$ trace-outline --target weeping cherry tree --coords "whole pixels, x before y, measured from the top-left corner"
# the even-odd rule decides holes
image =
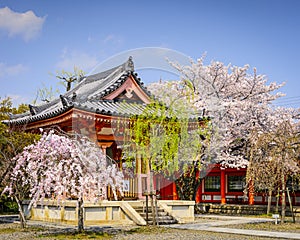
[[[25,148],[24,151],[15,157],[17,163],[10,177],[10,183],[4,191],[8,191],[9,195],[15,198],[19,206],[21,219],[25,225],[25,219],[21,204],[21,201],[27,196],[30,200],[28,211],[31,207],[36,205],[38,201],[42,201],[46,198],[56,199],[60,202],[65,199],[77,199],[78,207],[78,230],[83,231],[83,216],[82,207],[83,201],[91,201],[95,202],[106,198],[106,187],[110,185],[117,200],[117,189],[122,195],[123,174],[117,168],[115,164],[108,164],[106,156],[102,152],[95,144],[89,141],[86,137],[61,135],[56,134],[53,129],[48,132],[45,132],[39,141]]]

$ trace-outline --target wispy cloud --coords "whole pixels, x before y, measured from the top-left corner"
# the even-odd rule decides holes
[[[103,40],[103,43],[106,44],[111,44],[118,45],[123,43],[123,39],[122,38],[117,36],[113,34],[111,34],[107,35]]]
[[[12,76],[16,76],[20,74],[25,72],[27,69],[28,68],[21,64],[20,64],[9,66],[7,64],[3,63],[0,62],[0,78],[5,77]]]
[[[6,7],[0,9],[0,29],[5,30],[3,31],[7,32],[10,37],[19,35],[26,41],[28,41],[35,38],[39,33],[40,32],[45,21],[46,17],[37,17],[33,11],[28,11],[24,13],[20,13],[12,11],[10,8]]]
[[[70,51],[66,48],[64,48],[61,55],[59,60],[56,65],[57,70],[61,70],[62,69],[66,71],[73,71],[74,67],[75,66],[84,71],[88,71],[95,66],[98,62],[95,56],[92,56],[84,52],[78,51],[76,50]]]

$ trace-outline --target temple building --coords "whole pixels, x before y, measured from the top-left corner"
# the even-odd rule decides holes
[[[134,65],[131,56],[126,62],[118,66],[100,73],[84,77],[79,82],[74,88],[60,96],[59,98],[47,103],[37,106],[30,105],[30,111],[24,114],[16,115],[12,116],[10,120],[4,121],[12,128],[20,128],[26,131],[39,132],[39,128],[46,129],[56,127],[67,133],[79,133],[89,137],[93,141],[97,143],[104,153],[116,162],[122,170],[123,165],[122,156],[123,132],[117,126],[120,121],[126,122],[130,120],[130,116],[140,114],[151,100],[151,94],[146,88],[134,69]],[[224,169],[215,164],[205,176],[198,189],[196,199],[197,202],[209,203],[223,203],[266,204],[267,197],[262,194],[253,195],[248,193],[244,193],[246,169]],[[137,155],[134,172],[125,176],[124,189],[125,197],[129,199],[144,199],[143,192],[150,189],[149,184],[149,173],[144,166],[140,156]],[[175,183],[167,180],[159,176],[155,176],[155,188],[160,194],[160,199],[177,199]],[[294,204],[300,204],[300,198],[295,195],[292,198]]]

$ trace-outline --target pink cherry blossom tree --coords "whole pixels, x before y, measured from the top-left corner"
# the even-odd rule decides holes
[[[108,162],[106,157],[99,148],[85,137],[79,136],[69,136],[56,134],[53,129],[48,132],[45,132],[39,141],[25,148],[23,152],[15,157],[17,163],[11,175],[11,181],[9,185],[6,189],[10,195],[15,197],[21,209],[21,205],[20,201],[25,197],[23,192],[27,192],[30,199],[29,209],[39,201],[43,201],[46,198],[56,198],[58,201],[69,198],[78,200],[79,217],[78,227],[79,231],[83,231],[83,222],[82,205],[83,201],[98,201],[106,198],[106,190],[107,186],[111,187],[116,199],[117,197],[117,189],[122,195],[123,174],[117,168],[115,164]],[[23,220],[25,220],[23,213],[20,211]]]
[[[182,66],[176,63],[171,63],[181,74],[181,79],[177,81],[160,82],[151,84],[147,88],[159,99],[168,104],[172,104],[174,100],[184,102],[186,109],[204,117],[210,117],[214,132],[211,138],[211,145],[210,150],[214,149],[217,162],[222,163],[223,166],[241,168],[246,167],[248,163],[248,158],[243,149],[246,149],[247,138],[253,129],[258,129],[263,130],[269,127],[270,122],[267,118],[272,110],[272,101],[284,95],[276,91],[285,84],[269,83],[266,76],[257,74],[256,68],[251,74],[249,65],[241,67],[229,65],[216,61],[212,61],[209,65],[204,65],[204,56],[195,62],[192,61],[190,66]]]
[[[244,168],[248,166],[249,162],[250,140],[253,132],[264,132],[275,126],[273,122],[280,122],[287,117],[291,120],[290,116],[274,113],[274,107],[271,102],[284,95],[277,91],[285,84],[269,83],[265,75],[258,74],[255,68],[251,72],[248,64],[241,67],[230,65],[226,65],[222,62],[214,61],[207,65],[204,64],[204,56],[195,62],[191,61],[191,66],[182,66],[176,63],[171,63],[181,74],[181,80],[152,83],[148,87],[152,94],[169,106],[173,106],[178,102],[180,106],[185,105],[184,110],[196,115],[209,118],[212,130],[209,137],[210,143],[208,148],[203,148],[202,159],[207,159],[214,163],[220,163],[223,167],[240,168]],[[204,163],[200,169],[205,170]]]

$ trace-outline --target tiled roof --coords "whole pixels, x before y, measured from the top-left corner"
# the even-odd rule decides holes
[[[13,115],[10,120],[3,121],[7,124],[11,124],[22,125],[58,116],[72,108],[79,109],[94,113],[99,113],[105,115],[128,116],[134,114],[140,114],[146,105],[140,103],[128,102],[121,102],[105,100],[103,98],[117,89],[125,82],[128,76],[132,76],[143,91],[148,95],[150,94],[134,71],[133,63],[131,57],[125,63],[121,65],[103,72],[85,77],[71,90],[60,96],[61,97],[48,103],[38,106],[29,105],[31,111],[21,115]]]
[[[98,101],[93,101],[89,100],[82,104],[75,104],[75,107],[79,109],[88,110],[89,112],[93,112],[105,115],[114,116],[129,116],[135,114],[141,114],[145,108],[145,104],[123,102],[115,102],[110,100]]]
[[[43,120],[57,116],[71,109],[71,107],[60,107],[62,108],[58,108],[53,111],[43,112],[40,113],[35,115],[27,114],[25,116],[21,116],[18,118],[15,117],[15,118],[8,120],[3,121],[3,123],[11,125],[22,125],[38,121]]]
[[[133,76],[138,85],[148,94],[150,94],[146,88],[145,88],[143,83],[140,78],[137,77],[137,73],[134,72],[134,68],[131,56],[125,63],[119,66],[106,71],[89,76],[85,78],[75,87],[64,95],[66,97],[72,98],[75,92],[76,94],[76,101],[79,102],[85,101],[88,99],[101,99],[109,94],[114,91],[124,83],[129,75]]]

